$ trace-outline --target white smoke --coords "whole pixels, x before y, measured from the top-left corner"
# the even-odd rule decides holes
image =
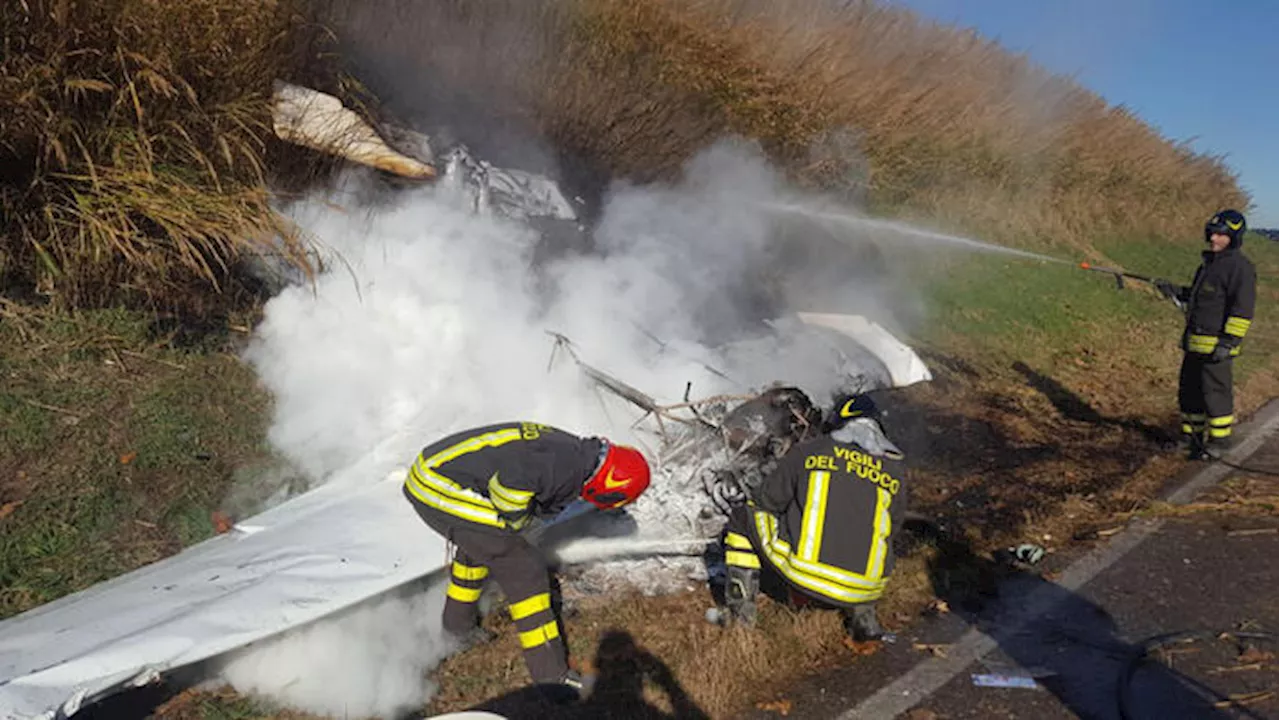
[[[702,397],[793,377],[822,378],[831,369],[802,353],[777,354],[777,341],[712,347],[748,331],[761,302],[751,278],[770,263],[771,221],[766,204],[786,200],[783,184],[752,146],[723,142],[692,160],[681,183],[665,187],[616,187],[609,196],[595,234],[596,252],[533,265],[534,232],[508,219],[476,215],[443,184],[405,192],[373,209],[349,201],[365,194],[358,176],[327,197],[315,197],[288,209],[294,220],[329,249],[330,267],[312,286],[289,287],[270,301],[247,356],[276,400],[270,442],[317,485],[339,474],[376,480],[409,462],[422,446],[449,432],[492,422],[527,419],[652,447],[653,437],[632,426],[639,414],[604,396],[565,358],[549,368],[554,331],[568,335],[581,359],[666,402],[679,402],[689,381]],[[239,658],[224,674],[235,686],[312,710],[343,716],[382,715],[423,701],[423,675],[449,650],[439,643],[437,603],[386,601],[287,636]],[[688,486],[690,479],[669,470],[633,510],[643,533],[687,536],[702,502]],[[741,370],[736,386],[708,370],[708,364]]]
[[[424,591],[391,593],[284,636],[238,652],[224,663],[220,675],[241,692],[266,694],[278,702],[303,711],[339,717],[397,717],[423,706],[436,688],[424,678],[451,647],[440,629],[439,617],[444,605],[444,583],[435,583]]]
[[[351,465],[390,436],[407,433],[401,457],[440,434],[476,423],[531,417],[574,431],[629,433],[626,428],[601,428],[598,396],[569,362],[547,370],[555,331],[569,336],[583,360],[652,393],[678,398],[688,380],[711,392],[719,381],[693,359],[706,353],[696,343],[704,328],[739,321],[723,298],[734,297],[739,276],[767,239],[764,210],[753,201],[771,190],[766,166],[726,148],[716,148],[693,164],[688,183],[669,189],[622,189],[609,200],[596,235],[602,254],[562,259],[543,269],[552,296],[542,298],[532,276],[533,231],[511,220],[474,215],[443,190],[433,187],[405,194],[389,206],[366,214],[359,208],[341,209],[343,194],[310,200],[290,210],[295,220],[329,248],[333,269],[318,278],[315,288],[294,285],[271,300],[247,357],[277,401],[270,442],[317,482]],[[683,352],[657,356],[655,342],[645,331]]]

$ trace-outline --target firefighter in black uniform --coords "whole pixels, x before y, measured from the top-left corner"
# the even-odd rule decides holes
[[[727,570],[726,605],[732,620],[753,626],[762,567],[781,576],[791,588],[823,605],[843,610],[845,631],[856,641],[876,639],[884,634],[876,618],[874,603],[881,597],[894,564],[892,540],[905,512],[906,494],[903,455],[885,435],[874,403],[868,396],[853,396],[839,403],[819,437],[794,445],[751,495],[746,504],[732,509],[723,538]]]
[[[426,447],[412,465],[403,492],[424,521],[456,548],[443,616],[444,629],[464,644],[472,644],[485,633],[479,626],[478,602],[489,573],[505,593],[530,675],[536,684],[566,685],[581,691],[581,677],[570,670],[558,618],[551,602],[549,567],[522,531],[532,529],[532,521],[573,512],[578,508],[614,509],[635,501],[649,485],[650,468],[638,450],[597,437],[581,438],[551,426],[529,422],[507,422],[454,433]]]
[[[1256,269],[1241,249],[1246,227],[1245,217],[1239,211],[1228,209],[1215,214],[1205,225],[1204,233],[1207,250],[1190,286],[1177,286],[1164,280],[1158,283],[1161,292],[1181,306],[1187,316],[1181,343],[1184,354],[1180,372],[1178,397],[1181,414],[1181,429],[1187,440],[1189,458],[1206,459],[1210,450],[1230,447],[1233,421],[1232,359],[1240,354],[1241,344],[1253,319],[1256,290]]]

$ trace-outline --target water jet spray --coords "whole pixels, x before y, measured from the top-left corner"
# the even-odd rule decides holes
[[[642,558],[668,556],[701,556],[711,541],[703,539],[646,539],[630,536],[614,538],[584,538],[555,549],[553,553],[558,560],[569,564],[601,561],[624,557]]]
[[[851,227],[888,231],[916,241],[934,244],[947,244],[979,251],[1007,254],[1041,261],[1068,264],[1068,261],[1037,253],[1015,249],[958,236],[917,228],[902,222],[868,217],[850,212],[826,210],[794,202],[776,203],[763,203],[766,208],[774,211],[802,216],[826,224],[839,224]]]
[[[1095,266],[1087,262],[1074,263],[1070,261],[1042,254],[1010,248],[969,238],[922,229],[897,221],[873,218],[846,211],[833,211],[795,202],[769,202],[762,205],[772,211],[799,215],[829,225],[836,223],[848,226],[888,231],[916,241],[952,245],[979,251],[1007,254],[1050,263],[1075,265],[1081,269],[1113,275],[1118,289],[1124,289],[1124,278],[1149,284],[1164,292],[1161,286],[1167,282],[1161,279],[1107,267]]]

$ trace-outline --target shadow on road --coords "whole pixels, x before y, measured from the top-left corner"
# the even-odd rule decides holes
[[[491,700],[470,709],[490,712],[509,718],[566,718],[571,719],[606,718],[622,720],[708,720],[709,716],[698,707],[679,684],[666,664],[637,645],[630,633],[613,629],[603,636],[597,648],[594,664],[597,673],[593,689],[585,701],[572,705],[554,705],[546,700],[538,687],[526,687]],[[673,710],[667,712],[649,703],[644,697],[647,684],[655,685]]]
[[[1077,716],[1087,718],[1259,718],[1241,705],[1220,706],[1225,700],[1218,692],[1148,656],[1144,646],[1123,639],[1110,615],[1097,604],[1001,557],[988,558],[974,554],[967,542],[929,526],[937,552],[928,569],[936,596],[947,602],[951,612],[996,641],[999,648],[983,659],[989,673],[1030,674]]]

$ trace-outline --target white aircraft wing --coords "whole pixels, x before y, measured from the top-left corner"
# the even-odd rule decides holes
[[[891,382],[891,387],[904,387],[920,382],[932,380],[932,375],[925,363],[913,349],[899,340],[880,325],[862,316],[849,314],[798,312],[797,317],[807,325],[826,327],[854,339],[883,364]]]
[[[425,526],[401,494],[403,470],[373,484],[332,482],[243,521],[232,530],[168,558],[0,622],[0,718],[51,718],[73,715],[84,705],[119,690],[149,681],[159,673],[201,661],[320,618],[445,567],[445,540]]]

